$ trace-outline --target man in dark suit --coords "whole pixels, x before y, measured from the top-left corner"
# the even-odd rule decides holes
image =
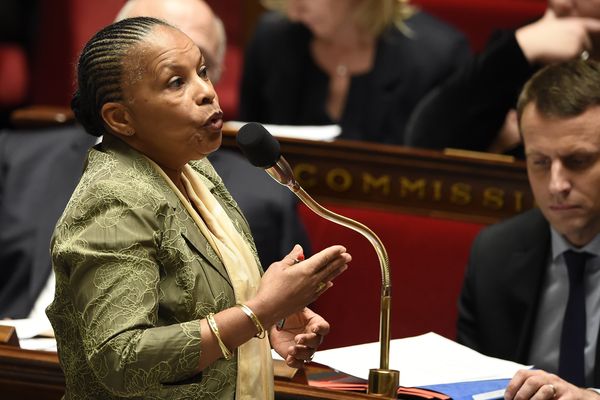
[[[55,225],[70,197],[79,179],[87,150],[93,144],[95,139],[84,133],[81,128],[75,126],[16,133],[4,131],[0,134],[0,275],[0,317],[23,318],[28,316],[51,271],[49,248],[50,239]]]
[[[52,299],[54,286],[50,279],[51,263],[49,249],[52,232],[80,177],[88,148],[94,144],[94,139],[77,126],[43,129],[33,132],[0,132],[0,274],[0,318],[26,318],[33,311],[39,316]],[[297,200],[291,192],[271,179],[265,172],[254,167],[239,154],[221,149],[211,155],[210,160],[248,220],[263,269],[286,256],[295,244],[301,244],[307,256],[310,252],[308,237],[297,213]],[[210,70],[209,75],[213,82],[219,79],[225,48],[225,34],[221,23],[203,0],[130,0],[119,14],[119,18],[145,15],[159,17],[178,26],[188,34],[201,49],[206,63]]]
[[[594,398],[598,398],[599,394],[584,387],[600,387],[598,332],[600,318],[600,63],[576,60],[543,68],[526,85],[518,101],[519,126],[524,141],[530,185],[539,208],[483,230],[474,242],[459,304],[458,341],[485,354],[536,366],[537,370],[519,371],[509,384],[505,398]]]

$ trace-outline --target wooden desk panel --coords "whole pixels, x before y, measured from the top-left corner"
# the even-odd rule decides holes
[[[296,178],[305,190],[319,201],[440,217],[485,223],[496,222],[533,207],[534,203],[528,182],[524,162],[482,153],[454,152],[455,156],[435,151],[361,142],[340,140],[327,142],[280,138],[282,153],[293,168]],[[223,147],[239,151],[235,142],[235,131],[224,131]]]
[[[3,399],[35,400],[39,399],[46,400],[53,400],[60,399],[64,393],[65,379],[59,364],[57,354],[52,352],[48,352],[25,350],[12,346],[0,345],[0,391]]]
[[[4,400],[59,400],[64,393],[65,379],[59,364],[57,354],[53,352],[32,351],[4,345],[0,345],[0,397]],[[285,400],[308,399],[343,400],[366,399],[380,399],[380,397],[357,393],[332,391],[285,380],[276,379],[275,384],[276,399]]]

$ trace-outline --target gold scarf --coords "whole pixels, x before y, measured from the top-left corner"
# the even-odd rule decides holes
[[[187,200],[181,192],[159,166],[149,159],[151,163],[178,196],[193,219],[220,258],[225,267],[233,287],[236,302],[241,303],[245,302],[256,294],[260,281],[259,267],[249,245],[235,228],[231,220],[213,195],[202,181],[201,176],[188,165],[185,166],[181,177],[186,190],[195,208]],[[270,345],[268,337],[261,339],[255,337],[237,348],[237,367],[236,400],[274,399],[273,369]]]

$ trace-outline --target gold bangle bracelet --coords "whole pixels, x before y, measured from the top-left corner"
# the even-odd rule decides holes
[[[218,326],[214,318],[214,313],[209,313],[206,317],[209,327],[215,336],[217,340],[222,353],[225,360],[230,360],[233,356],[231,351],[226,347],[221,338],[220,335]]]
[[[266,331],[263,326],[262,324],[256,315],[248,306],[244,304],[239,303],[235,305],[240,308],[251,320],[257,329],[258,333],[254,336],[260,339],[263,339],[266,335]]]

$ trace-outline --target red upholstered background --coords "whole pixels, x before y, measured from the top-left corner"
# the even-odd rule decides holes
[[[28,59],[24,48],[15,58],[14,49],[4,49],[0,42],[0,93],[0,108],[30,104],[40,104],[64,106],[69,104],[73,88],[75,61],[84,43],[101,27],[111,22],[125,0],[104,0],[100,1],[78,0],[40,0],[39,28],[36,41]],[[500,28],[512,28],[543,14],[547,0],[413,0],[414,4],[452,24],[466,33],[474,50],[480,50],[493,30]],[[248,0],[207,0],[225,23],[228,39],[224,76],[217,88],[227,119],[237,118],[237,91],[243,59],[243,46],[246,39],[244,29],[253,24],[247,21]],[[3,73],[8,68],[5,63],[12,63],[11,73]],[[20,64],[18,68],[14,67],[15,62]]]
[[[538,18],[544,13],[547,4],[547,0],[412,0],[412,4],[416,4],[422,9],[448,22],[466,34],[474,50],[479,51],[483,48],[490,35],[497,29],[513,29]]]
[[[27,97],[29,82],[28,76],[29,72],[28,67],[28,63],[25,52],[21,47],[13,43],[0,43],[0,108],[12,105],[19,105],[25,102]]]
[[[326,205],[333,211],[363,223],[375,232],[386,247],[390,261],[390,272],[392,280],[392,315],[391,332],[392,338],[405,337],[433,331],[450,338],[455,337],[456,305],[471,242],[483,225],[445,219],[386,212],[382,210]],[[334,286],[318,299],[312,307],[331,323],[332,329],[322,348],[337,347],[378,340],[381,284],[381,272],[377,255],[368,241],[356,232],[322,219],[303,205],[299,209],[308,229],[314,252],[334,244],[344,244],[353,257],[349,269],[334,282]]]
[[[75,82],[75,64],[82,47],[97,30],[112,22],[126,0],[105,0],[99,1],[77,0],[40,0],[40,22],[38,39],[33,52],[31,74],[24,75],[31,84],[31,90],[29,94],[29,103],[34,104],[65,106],[69,105]],[[208,2],[224,21],[228,38],[228,43],[222,80],[216,87],[220,97],[220,102],[227,119],[233,119],[237,116],[238,86],[240,78],[243,54],[242,35],[242,0],[209,0]],[[4,92],[4,85],[0,76],[0,87]]]

